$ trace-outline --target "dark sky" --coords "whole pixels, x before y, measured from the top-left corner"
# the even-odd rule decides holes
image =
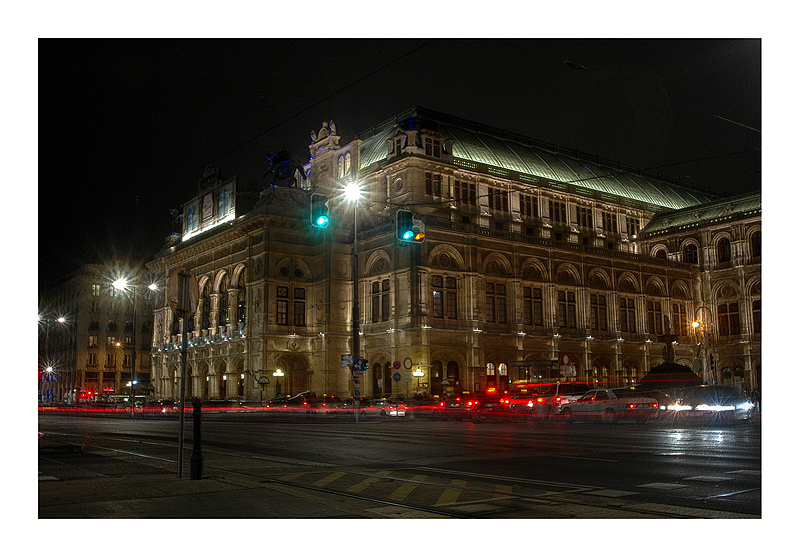
[[[307,161],[311,130],[318,130],[324,120],[334,119],[344,144],[356,134],[408,108],[418,105],[672,176],[684,177],[699,185],[735,194],[761,189],[761,41],[705,39],[584,40],[412,39],[136,40],[43,39],[39,41],[39,196],[39,288],[84,262],[104,262],[115,256],[136,255],[146,259],[159,249],[172,228],[168,211],[194,196],[203,167],[212,162],[225,177],[263,178],[265,153],[287,147],[301,164]]]

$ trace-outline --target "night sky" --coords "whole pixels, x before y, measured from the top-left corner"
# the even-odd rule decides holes
[[[534,40],[384,39],[163,40],[43,39],[39,41],[38,167],[39,289],[85,262],[103,262],[127,254],[147,259],[160,248],[171,229],[169,210],[194,197],[203,168],[211,162],[224,177],[263,178],[266,153],[286,147],[301,164],[307,162],[311,130],[318,131],[323,121],[334,120],[343,144],[377,123],[417,105],[671,176],[681,177],[701,186],[735,194],[761,189],[761,41],[757,39]]]

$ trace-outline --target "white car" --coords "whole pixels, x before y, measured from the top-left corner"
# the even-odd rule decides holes
[[[382,416],[388,416],[405,417],[405,405],[400,402],[391,401],[386,399],[375,399],[370,401],[369,408],[366,409],[369,414],[371,408],[373,412],[378,412]]]
[[[591,390],[576,400],[561,406],[561,414],[569,424],[576,419],[590,419],[599,420],[609,424],[615,423],[619,420],[631,419],[639,423],[646,423],[648,419],[656,417],[659,411],[659,402],[654,398],[639,395],[630,389],[624,388],[617,389],[597,389]]]

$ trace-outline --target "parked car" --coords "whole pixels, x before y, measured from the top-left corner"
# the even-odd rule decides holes
[[[722,423],[751,419],[755,411],[755,405],[750,398],[739,389],[731,386],[711,386],[705,385],[684,390],[679,397],[669,408],[677,419],[685,419],[695,421]]]
[[[540,394],[533,399],[533,403],[531,407],[531,412],[534,416],[541,417],[551,417],[560,415],[565,404],[576,401],[592,388],[587,383],[569,382],[564,383],[554,383],[543,385],[540,390]]]
[[[626,388],[616,389],[593,389],[574,401],[562,404],[560,413],[569,424],[576,419],[591,419],[598,420],[611,424],[620,420],[634,419],[637,423],[646,423],[648,419],[656,417],[659,411],[659,405],[658,400],[652,397],[641,396],[633,390]]]
[[[405,417],[406,413],[406,406],[401,402],[392,401],[385,398],[380,399],[374,399],[370,401],[367,410],[367,414],[376,413],[382,416],[386,416]]]

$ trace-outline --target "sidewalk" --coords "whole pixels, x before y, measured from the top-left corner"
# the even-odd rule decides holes
[[[190,450],[185,454],[183,478],[177,478],[177,468],[175,462],[163,462],[147,467],[132,459],[123,459],[44,437],[39,440],[40,472],[38,486],[38,518],[314,518],[387,518],[387,513],[393,513],[399,518],[442,518],[434,515],[400,509],[391,509],[373,501],[342,497],[289,486],[257,476],[221,472],[205,467],[203,479],[190,479]],[[58,466],[42,466],[42,461],[63,463],[64,472],[69,471],[71,463],[80,464],[84,477],[58,477]]]

